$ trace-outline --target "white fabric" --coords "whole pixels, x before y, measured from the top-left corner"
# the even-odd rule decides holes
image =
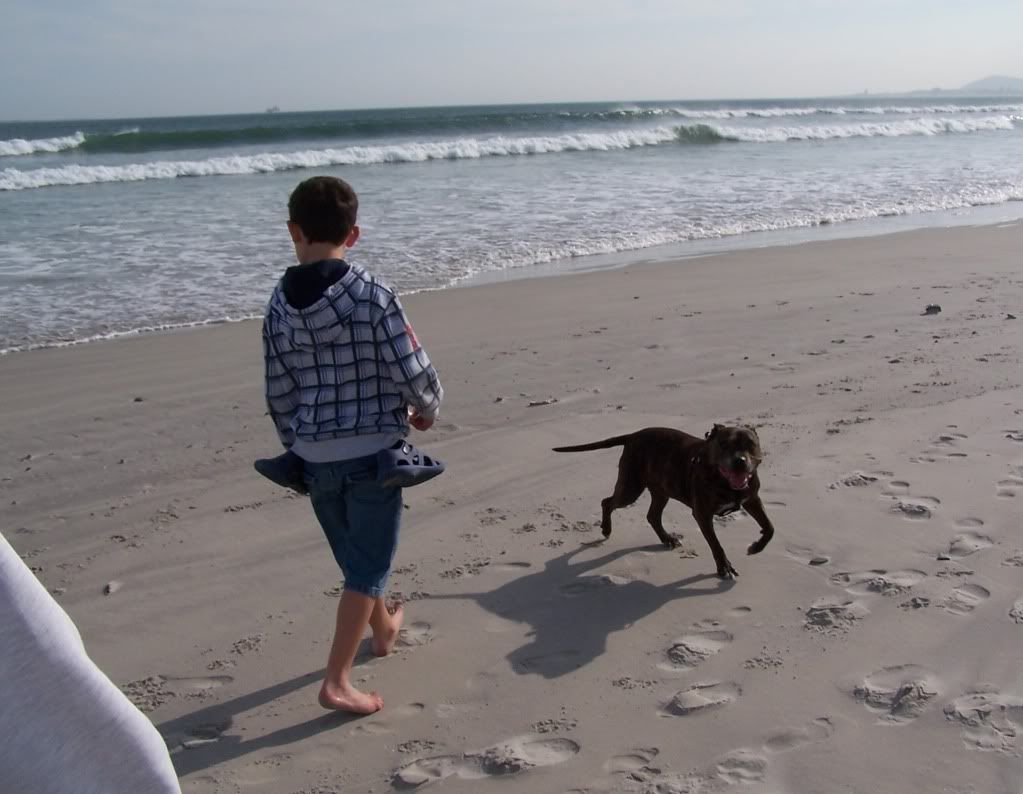
[[[290,450],[307,462],[320,463],[327,463],[343,461],[374,455],[381,450],[389,448],[404,438],[401,433],[383,433],[365,436],[357,436],[319,441],[309,441],[297,437]]]
[[[165,743],[153,725],[98,668],[88,657],[75,624],[43,587],[2,535],[0,535],[0,792],[46,794],[181,794]]]

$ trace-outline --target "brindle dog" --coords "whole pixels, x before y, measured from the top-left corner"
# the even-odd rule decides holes
[[[664,530],[661,517],[669,499],[676,499],[689,507],[712,551],[719,577],[728,578],[739,576],[716,537],[713,519],[741,509],[753,517],[761,528],[761,536],[747,548],[750,555],[760,553],[771,540],[774,530],[758,494],[760,483],[757,472],[762,456],[759,440],[755,431],[749,428],[715,424],[704,440],[671,428],[646,428],[633,433],[586,444],[553,448],[558,452],[584,451],[624,446],[619,463],[619,474],[612,496],[602,500],[602,527],[604,538],[609,537],[612,531],[611,514],[616,509],[632,505],[646,488],[651,492],[651,503],[646,518],[661,541],[668,549],[679,546],[678,538]]]

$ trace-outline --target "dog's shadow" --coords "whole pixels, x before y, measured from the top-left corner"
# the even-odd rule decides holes
[[[603,541],[583,544],[573,550],[547,561],[542,570],[516,578],[491,591],[464,594],[434,595],[433,599],[473,599],[486,610],[503,619],[531,625],[530,641],[507,655],[513,671],[521,675],[535,674],[553,680],[583,667],[606,652],[608,635],[631,626],[666,605],[683,599],[725,592],[733,586],[733,580],[722,580],[713,574],[696,574],[665,585],[655,585],[643,580],[598,573],[598,569],[632,552],[664,548],[647,546],[619,549],[600,556],[573,561],[578,554],[603,546]],[[706,581],[707,586],[693,586]]]

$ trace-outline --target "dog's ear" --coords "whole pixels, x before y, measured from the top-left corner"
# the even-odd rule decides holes
[[[715,423],[713,426],[712,430],[705,434],[705,438],[708,440],[712,439],[719,431],[724,429],[723,425]]]

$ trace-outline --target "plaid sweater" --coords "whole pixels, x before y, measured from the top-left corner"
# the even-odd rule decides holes
[[[443,394],[436,371],[418,341],[394,291],[361,268],[350,264],[339,279],[330,284],[315,303],[299,309],[288,303],[284,278],[279,282],[268,304],[263,325],[266,396],[269,411],[282,443],[289,449],[298,438],[305,442],[322,442],[373,434],[408,434],[407,405],[429,418],[437,414]]]

